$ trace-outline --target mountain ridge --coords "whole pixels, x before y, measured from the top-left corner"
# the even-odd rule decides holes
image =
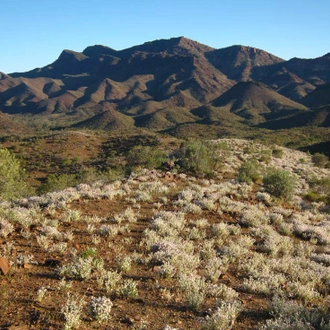
[[[255,81],[263,86],[249,96],[248,92],[240,93],[241,103],[247,106],[245,113],[236,109],[230,110],[245,121],[251,116],[249,123],[253,125],[268,120],[266,114],[260,115],[263,111],[275,113],[277,108],[283,108],[283,112],[294,110],[306,110],[305,106],[318,108],[317,97],[307,97],[315,90],[330,83],[330,53],[316,59],[300,59],[294,58],[287,61],[258,48],[238,45],[217,49],[183,37],[167,39],[159,39],[120,50],[101,45],[88,46],[81,53],[65,49],[54,62],[41,68],[37,68],[24,73],[0,74],[0,109],[8,114],[27,113],[53,117],[60,113],[64,116],[75,111],[88,110],[91,120],[95,115],[93,127],[103,118],[105,122],[99,125],[111,129],[121,126],[126,117],[128,122],[133,123],[128,118],[133,116],[135,123],[152,123],[152,129],[161,130],[181,121],[185,117],[190,122],[194,115],[186,115],[189,111],[210,105],[214,116],[224,104],[220,106],[215,103],[223,95],[239,84]],[[271,108],[266,104],[273,97]],[[88,124],[88,118],[83,118],[82,123]],[[269,95],[260,98],[257,93]],[[170,121],[165,120],[163,116],[169,116]],[[150,117],[138,119],[146,114]],[[181,111],[182,115],[173,115]],[[221,120],[227,116],[220,115]],[[161,128],[161,122],[166,126]],[[282,107],[281,102],[287,106]],[[114,111],[121,114],[117,116]]]

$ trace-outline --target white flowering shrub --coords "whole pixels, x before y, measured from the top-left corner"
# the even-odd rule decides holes
[[[268,276],[255,278],[249,277],[247,280],[246,277],[243,281],[242,288],[246,291],[250,293],[254,293],[266,295],[272,295],[274,291],[275,292],[281,292],[281,289],[283,285],[286,281],[286,277],[284,275],[280,274],[269,273]]]
[[[123,282],[118,288],[118,293],[125,297],[130,298],[136,298],[138,297],[138,293],[137,284],[134,280],[130,279],[127,279],[123,281]]]
[[[219,253],[223,259],[227,259],[229,263],[230,262],[234,262],[246,255],[249,252],[255,241],[252,237],[244,235],[240,236],[236,241],[230,241],[219,249]]]
[[[102,270],[104,271],[101,271],[99,276],[97,279],[98,286],[101,288],[104,287],[106,291],[107,292],[111,292],[115,290],[119,284],[122,279],[122,275],[119,272],[111,270],[105,271],[107,270]]]
[[[242,216],[239,222],[242,225],[254,227],[257,227],[261,225],[264,225],[269,223],[269,219],[265,210],[259,210],[258,208],[254,207],[249,207],[242,215]]]
[[[76,297],[69,293],[68,292],[68,297],[66,302],[61,311],[62,311],[63,314],[65,319],[64,330],[79,329],[79,328],[81,321],[81,316],[83,308],[85,302],[83,299]]]
[[[61,276],[77,279],[81,280],[85,280],[90,278],[92,274],[93,266],[93,257],[88,256],[90,257],[85,258],[81,257],[77,257],[70,263],[57,268],[56,273]]]
[[[108,320],[111,316],[111,309],[113,305],[112,301],[108,298],[104,296],[102,297],[93,297],[92,295],[91,300],[89,306],[90,313],[93,318],[99,322],[103,322]]]
[[[183,293],[186,299],[188,306],[193,309],[196,309],[203,303],[206,296],[206,284],[204,279],[198,275],[192,274],[181,273],[179,276],[178,283],[179,287]]]
[[[224,260],[220,258],[216,257],[213,258],[208,260],[205,266],[204,271],[204,272],[206,279],[214,283],[216,283],[218,280],[221,274],[222,274],[226,271],[228,266],[224,264]]]
[[[110,221],[117,224],[120,224],[125,221],[133,223],[137,221],[137,217],[136,217],[135,213],[131,207],[127,207],[123,212],[116,214],[112,217],[111,217]]]
[[[58,284],[56,288],[58,290],[63,291],[61,290],[65,291],[68,291],[72,286],[72,282],[67,282],[64,277],[58,282]]]
[[[21,253],[16,256],[16,263],[18,266],[22,266],[26,264],[32,264],[37,263],[34,260],[34,255],[30,254],[23,254]]]
[[[116,259],[116,263],[119,270],[119,271],[124,272],[128,272],[130,270],[132,262],[131,256],[127,255],[123,256],[117,256]]]
[[[56,253],[64,253],[67,249],[67,243],[65,242],[60,242],[58,243],[53,244],[47,249],[49,252]]]
[[[14,231],[14,226],[9,222],[6,219],[0,218],[0,237],[6,238],[6,237]]]
[[[284,330],[288,329],[297,330],[305,329],[307,330],[322,329],[324,330],[329,329],[329,324],[325,323],[320,312],[315,309],[310,309],[310,310],[294,301],[290,300],[286,300],[277,296],[276,295],[273,299],[269,309],[273,319],[268,319],[265,323],[260,329],[265,330]]]
[[[235,301],[233,302],[221,302],[215,311],[211,315],[206,317],[202,325],[201,330],[228,330],[233,328],[236,319],[242,307],[240,301]]]
[[[247,305],[246,294],[254,301],[264,301],[254,306],[263,313],[273,296],[280,295],[283,301],[281,310],[272,303],[269,307],[268,320],[252,326],[259,329],[330,329],[330,303],[327,298],[330,289],[329,258],[330,216],[328,207],[324,202],[308,200],[305,196],[312,188],[312,176],[322,179],[329,176],[329,169],[309,168],[310,156],[283,148],[283,158],[272,157],[269,164],[264,163],[265,171],[272,167],[285,171],[297,180],[291,199],[284,202],[275,198],[261,186],[259,177],[256,184],[247,184],[234,179],[243,163],[251,159],[262,157],[264,151],[275,149],[239,140],[228,141],[229,148],[221,169],[213,173],[212,179],[159,171],[139,170],[125,179],[110,184],[101,181],[90,185],[83,184],[57,192],[22,199],[14,203],[0,203],[0,241],[0,254],[8,259],[11,265],[22,266],[33,261],[29,253],[34,253],[39,260],[47,261],[45,251],[55,260],[61,254],[61,266],[57,268],[58,284],[45,292],[50,309],[63,293],[72,290],[84,290],[98,297],[92,297],[85,310],[90,312],[89,318],[79,309],[77,297],[70,295],[66,305],[71,306],[61,308],[65,321],[64,329],[94,327],[102,327],[95,322],[88,325],[92,318],[99,322],[107,322],[113,312],[115,323],[120,318],[121,308],[114,310],[110,298],[115,297],[118,305],[135,303],[129,299],[138,297],[139,276],[152,279],[141,283],[141,287],[160,298],[159,303],[169,308],[178,308],[183,305],[195,311],[190,314],[196,319],[185,320],[176,312],[172,322],[181,328],[194,328],[193,322],[199,322],[202,329],[230,329],[235,327],[235,321],[241,309],[243,310],[238,327],[242,327],[249,322],[250,307],[237,302],[240,297]],[[148,319],[148,323],[134,322],[131,327],[145,329],[154,327],[163,328],[165,324]],[[42,301],[40,286],[32,286]],[[32,271],[24,273],[28,276],[39,268],[34,266]],[[305,163],[299,162],[302,157],[307,158]],[[27,249],[22,255],[22,246]],[[202,315],[208,315],[202,322]],[[139,302],[137,312],[141,311]],[[84,319],[86,324],[78,323]]]
[[[176,272],[177,271],[175,266],[173,266],[170,262],[166,261],[160,266],[158,272],[161,277],[167,278],[171,278],[175,276]]]
[[[203,218],[196,220],[194,223],[195,226],[200,229],[207,229],[205,228],[209,227],[209,222],[206,218]]]
[[[230,234],[227,223],[222,222],[220,223],[214,224],[211,229],[212,231],[212,233],[215,237],[220,238],[223,240],[225,240]]]
[[[153,218],[152,224],[152,228],[162,235],[167,236],[165,232],[169,229],[167,228],[172,228],[179,232],[182,231],[185,226],[186,222],[184,213],[180,212],[160,211]]]
[[[66,222],[70,222],[79,221],[81,217],[81,214],[79,210],[68,210],[66,214],[64,216],[63,221]]]
[[[203,240],[206,236],[207,235],[205,230],[202,230],[198,228],[194,227],[190,229],[189,232],[188,238],[191,240],[195,241],[199,240]]]
[[[107,237],[112,236],[116,236],[118,234],[119,230],[119,229],[118,225],[111,225],[103,224],[96,230],[96,234],[100,236],[105,236]]]
[[[228,286],[224,284],[220,283],[221,284],[208,284],[207,287],[207,295],[221,300],[222,301],[234,301],[238,298],[239,294],[235,290]]]
[[[37,292],[37,296],[36,300],[39,302],[41,302],[44,298],[47,291],[47,288],[43,287],[42,287],[40,288],[39,288]]]
[[[202,213],[202,209],[199,205],[192,203],[186,203],[181,209],[181,210],[183,213],[200,214]]]
[[[204,240],[202,245],[201,245],[199,253],[200,253],[200,257],[201,259],[206,261],[210,259],[215,258],[217,254],[217,252],[215,248],[215,240],[211,239],[213,240]]]
[[[176,328],[174,328],[168,325],[167,325],[162,329],[165,330],[179,330]]]

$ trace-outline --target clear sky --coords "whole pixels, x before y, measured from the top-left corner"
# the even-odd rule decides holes
[[[237,44],[259,48],[288,60],[293,57],[308,58],[318,57],[330,52],[330,0],[180,0],[7,0],[0,0],[0,39],[1,43],[0,60],[0,71],[7,73],[25,71],[51,63],[58,57],[63,49],[81,51],[88,46],[100,44],[119,50],[157,39],[183,36],[218,49]]]

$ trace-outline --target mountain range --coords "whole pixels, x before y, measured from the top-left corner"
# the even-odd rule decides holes
[[[74,126],[110,130],[122,128],[146,127],[160,132],[181,125],[194,123],[264,127],[273,129],[308,125],[329,126],[330,119],[330,53],[316,59],[304,59],[294,58],[287,61],[260,49],[237,45],[220,49],[216,49],[183,37],[164,40],[157,40],[119,51],[105,46],[97,45],[88,47],[82,52],[64,50],[54,62],[44,67],[21,73],[0,74],[0,121],[7,124],[0,125],[0,131],[15,124],[11,120],[16,114],[30,114],[54,119],[75,116]]]

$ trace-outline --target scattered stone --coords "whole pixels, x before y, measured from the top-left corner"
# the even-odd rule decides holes
[[[6,275],[9,271],[10,267],[9,263],[7,259],[3,257],[0,257],[0,273],[3,273],[1,274]]]
[[[153,271],[158,273],[159,272],[160,272],[161,267],[159,266],[154,266],[153,269]]]
[[[27,263],[26,262],[23,266],[24,269],[31,269],[32,267],[32,265]]]
[[[51,259],[46,259],[44,263],[44,266],[49,267],[61,267],[62,265],[62,264],[61,260],[55,259],[53,259],[49,258]]]
[[[131,318],[127,316],[128,317],[123,318],[121,321],[121,323],[132,325],[134,324],[134,319]]]

